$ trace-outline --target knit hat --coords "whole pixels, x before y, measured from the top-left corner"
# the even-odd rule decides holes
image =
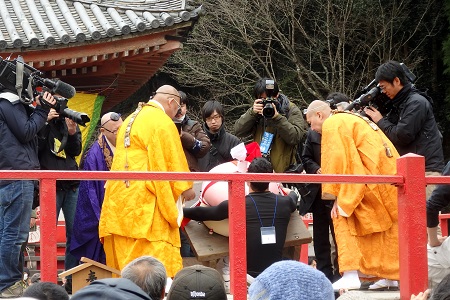
[[[226,300],[227,297],[222,277],[218,271],[212,268],[200,265],[194,265],[182,269],[175,276],[167,296],[167,300],[185,300],[196,299],[219,300]]]
[[[143,290],[130,280],[123,278],[106,278],[108,279],[95,280],[89,285],[84,287],[75,293],[71,298],[71,300],[98,300],[102,299],[127,300],[152,300]]]
[[[331,282],[327,279],[323,273],[303,263],[291,260],[284,260],[273,264],[263,271],[255,280],[251,285],[249,289],[249,300],[269,300],[292,299],[317,300],[315,299],[328,300],[335,300],[334,293]]]

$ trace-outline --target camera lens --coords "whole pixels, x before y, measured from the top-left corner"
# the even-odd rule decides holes
[[[263,116],[267,118],[271,118],[275,115],[275,111],[273,107],[271,101],[270,103],[266,103],[264,107],[263,108],[262,112]]]

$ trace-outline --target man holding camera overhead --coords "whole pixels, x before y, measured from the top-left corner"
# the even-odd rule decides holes
[[[22,270],[19,270],[19,261],[21,246],[27,239],[29,231],[34,189],[34,180],[0,180],[0,298],[21,297],[23,292],[22,277]],[[14,92],[10,92],[3,88],[0,94],[0,170],[39,170],[39,162],[37,152],[37,133],[45,124],[49,108],[41,105],[38,98],[35,110],[28,105],[32,103],[25,101]],[[45,92],[42,97],[51,104],[55,104],[55,100],[50,93]]]
[[[252,107],[247,110],[236,122],[234,127],[236,136],[241,137],[252,136],[253,141],[259,143],[262,155],[271,161],[275,172],[280,173],[284,172],[290,165],[296,163],[296,158],[297,146],[300,142],[302,137],[305,132],[304,120],[300,110],[296,105],[289,101],[287,97],[279,92],[278,84],[275,81],[268,78],[262,78],[256,82],[253,93],[255,100]]]

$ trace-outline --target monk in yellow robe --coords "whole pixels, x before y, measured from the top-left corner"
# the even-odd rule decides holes
[[[177,201],[180,196],[186,200],[192,200],[195,196],[191,182],[181,181],[155,181],[143,180],[139,181],[107,180],[104,201],[102,207],[99,226],[99,237],[103,239],[107,265],[120,270],[128,263],[139,256],[150,255],[163,262],[167,272],[167,276],[172,277],[182,268],[182,261],[180,253],[180,242]],[[153,98],[147,103],[140,103],[136,111],[125,120],[117,134],[116,150],[111,171],[183,172],[190,172],[183,150],[178,131],[172,119],[177,113],[180,108],[180,96],[174,87],[166,85],[159,88]]]
[[[322,184],[323,199],[336,200],[332,213],[338,251],[339,270],[343,273],[343,277],[332,285],[335,289],[348,288],[359,288],[361,284],[360,278],[399,280],[397,188],[388,184]],[[332,112],[327,102],[316,100],[309,105],[306,114],[307,120],[312,129],[322,134],[321,147],[321,162],[322,174],[383,175],[396,174],[396,160],[399,156],[393,145],[376,124],[368,119],[349,112]]]

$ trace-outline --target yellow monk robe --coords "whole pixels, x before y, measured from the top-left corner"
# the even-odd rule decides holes
[[[398,239],[398,218],[397,191],[396,187],[386,184],[322,184],[323,195],[330,194],[336,196],[338,205],[348,217],[339,216],[333,220],[338,250],[338,260],[340,272],[358,270],[364,274],[394,280],[399,280]],[[399,156],[392,143],[374,123],[369,121],[372,125],[358,116],[348,113],[339,113],[330,116],[323,124],[322,131],[321,162],[322,174],[342,174],[383,175],[396,174],[396,160]],[[388,157],[384,143],[390,148],[393,157]]]
[[[106,184],[105,196],[102,208],[99,227],[99,236],[103,239],[107,265],[120,270],[128,263],[134,259],[143,255],[150,255],[160,260],[164,265],[167,271],[167,276],[172,277],[182,268],[182,260],[180,254],[180,238],[177,220],[178,213],[176,202],[182,192],[192,187],[192,183],[181,181],[174,182],[164,181],[130,181],[128,189],[124,180],[116,181],[109,180]],[[190,172],[183,150],[178,132],[174,123],[157,104],[149,102],[137,115],[131,128],[130,135],[130,146],[125,149],[124,142],[125,132],[133,114],[125,120],[118,133],[116,150],[111,171],[124,171],[127,164],[130,171]]]

